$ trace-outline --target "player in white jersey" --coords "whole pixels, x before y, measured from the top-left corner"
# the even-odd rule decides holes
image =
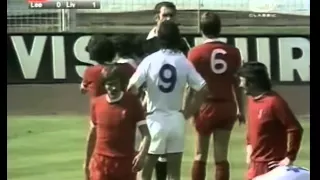
[[[202,101],[207,92],[207,89],[205,81],[188,61],[183,53],[178,50],[181,41],[178,27],[173,21],[164,21],[160,26],[158,32],[159,43],[163,47],[158,51],[148,56],[141,62],[136,71],[129,81],[128,89],[135,92],[142,84],[146,83],[146,91],[148,95],[147,106],[147,115],[146,119],[150,132],[152,138],[148,156],[146,159],[145,167],[142,171],[142,180],[151,180],[153,169],[159,156],[165,154],[168,162],[167,168],[168,178],[174,180],[179,180],[184,142],[185,117],[188,118],[193,114],[192,110],[196,107],[200,107]],[[182,114],[183,97],[186,84],[197,91],[198,96],[188,105]]]
[[[304,168],[295,166],[279,166],[265,174],[256,177],[252,180],[310,180],[310,171]]]

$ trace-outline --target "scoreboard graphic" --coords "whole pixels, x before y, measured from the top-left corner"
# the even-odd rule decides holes
[[[28,0],[28,3],[29,9],[100,9],[100,0]]]

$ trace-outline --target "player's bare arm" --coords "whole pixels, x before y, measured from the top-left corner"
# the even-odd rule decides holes
[[[95,103],[92,103],[90,108],[91,116],[90,126],[87,138],[87,145],[86,152],[85,163],[86,167],[88,166],[94,149],[96,141],[96,128],[95,123],[96,119],[95,110]]]
[[[148,65],[148,60],[144,59],[140,64],[135,72],[130,79],[127,87],[127,91],[129,91],[134,94],[137,95],[138,95],[140,91],[139,91],[141,86],[145,83],[147,74]]]
[[[85,167],[88,167],[93,151],[95,146],[96,140],[96,129],[95,124],[94,126],[92,122],[90,123],[90,127],[87,138],[87,145],[86,152],[85,163]]]
[[[188,85],[190,89],[185,101],[185,105],[184,114],[186,119],[188,119],[196,113],[202,104],[204,100],[208,95],[209,94],[209,90],[207,85],[205,81],[201,76],[196,70],[191,63],[188,63],[186,67],[189,73],[188,74]]]
[[[189,91],[194,91],[194,93],[193,92],[189,93],[191,94],[189,97],[188,96],[186,102],[186,106],[184,110],[184,114],[186,119],[188,119],[192,117],[198,110],[202,104],[205,98],[209,94],[209,90],[207,85],[205,84],[201,89],[197,91],[193,89]],[[191,96],[193,94],[195,95]]]
[[[134,157],[133,166],[133,170],[137,172],[141,170],[142,170],[144,163],[145,158],[148,153],[148,150],[151,142],[151,138],[149,130],[145,122],[146,121],[142,121],[145,123],[141,124],[138,123],[138,128],[142,137],[142,140],[139,147],[139,151],[135,158]]]
[[[282,122],[285,127],[286,127],[288,135],[287,159],[283,159],[285,161],[281,163],[286,163],[287,160],[289,164],[282,164],[284,165],[288,165],[292,163],[294,162],[296,158],[299,151],[303,133],[303,129],[301,125],[291,110],[288,105],[283,99],[279,97],[279,98],[275,99],[273,103],[273,110],[278,119]]]
[[[244,95],[243,90],[239,85],[239,83],[238,78],[235,77],[234,83],[232,87],[234,89],[232,89],[235,100],[237,107],[237,113],[238,119],[240,124],[245,123],[244,111],[243,96]],[[236,70],[237,70],[241,67],[242,63],[240,51],[238,50],[237,49],[234,59],[237,65],[236,66]]]

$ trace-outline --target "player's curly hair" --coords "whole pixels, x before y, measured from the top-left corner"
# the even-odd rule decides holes
[[[271,80],[270,80],[267,68],[263,63],[255,61],[251,62],[248,62],[243,64],[241,68],[239,70],[237,74],[238,74],[238,76],[246,78],[247,82],[249,82],[253,84],[257,87],[261,89],[266,91],[270,91],[272,87]]]
[[[85,49],[89,54],[91,60],[93,60],[100,64],[104,64],[106,62],[110,62],[114,59],[115,55],[115,49],[113,43],[109,40],[107,36],[103,35],[97,35],[92,35]]]
[[[173,21],[169,20],[168,20],[161,23],[158,30],[158,36],[160,48],[164,49],[179,50],[181,46],[181,39],[182,39],[178,25]]]
[[[134,53],[134,47],[132,39],[134,38],[133,35],[123,34],[119,35],[116,35],[111,37],[110,39],[112,42],[115,48],[116,53],[121,57],[131,57]]]
[[[204,35],[210,38],[217,37],[220,35],[221,29],[221,20],[218,14],[217,14],[210,12],[206,12],[201,15],[200,24],[200,29]]]

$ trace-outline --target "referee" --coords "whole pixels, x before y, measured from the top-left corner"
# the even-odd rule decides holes
[[[157,32],[159,27],[162,22],[168,20],[175,21],[176,19],[177,10],[175,4],[171,2],[165,1],[156,4],[154,8],[154,19],[156,23],[154,27],[152,28],[148,34],[143,37],[146,41],[143,41],[142,46],[143,52],[145,57],[151,54],[160,50],[160,44],[158,39]],[[163,157],[160,157],[155,167],[156,177],[157,180],[166,180],[167,174],[167,164],[166,159],[163,155]],[[190,48],[186,41],[183,39],[181,39],[180,49],[187,57],[187,54]],[[146,94],[144,101],[145,102],[148,97]]]

